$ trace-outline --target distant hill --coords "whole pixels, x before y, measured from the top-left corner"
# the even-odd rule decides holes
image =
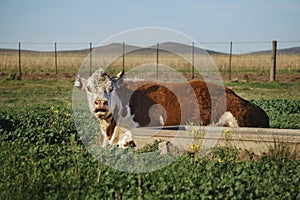
[[[192,54],[192,46],[184,44],[172,42],[165,42],[158,45],[161,51],[167,50],[166,51],[183,54]],[[113,43],[95,48],[92,49],[97,53],[104,55],[123,55],[123,43]],[[152,52],[156,50],[157,46],[153,45],[145,48],[137,46],[125,44],[125,52],[131,52],[136,50],[140,53]],[[205,49],[200,48],[195,45],[194,50],[194,54],[202,54],[206,53],[210,54],[214,54],[226,55],[226,53]],[[300,47],[291,47],[293,48],[278,49],[277,52],[279,54],[300,54]],[[68,50],[58,51],[58,53],[66,53],[85,54],[89,54],[90,49],[83,49],[79,50]],[[18,53],[18,49],[0,49],[0,53]],[[262,51],[258,51],[246,53],[244,54],[270,54],[272,50],[266,50]],[[41,53],[53,53],[53,51],[40,51],[26,50],[22,50],[22,52]]]
[[[176,52],[182,54],[191,54],[192,52],[192,46],[190,45],[183,44],[172,42],[167,42],[165,43],[159,44],[159,47],[162,49],[172,52]],[[197,54],[204,54],[206,53],[211,54],[223,54],[223,53],[206,49],[203,49],[196,46],[194,46],[194,53]],[[151,47],[156,48],[156,46],[153,46]]]
[[[277,49],[277,54],[300,54],[300,47],[293,47],[291,48]],[[249,53],[247,54],[271,54],[271,50],[266,50],[262,51],[257,51]]]

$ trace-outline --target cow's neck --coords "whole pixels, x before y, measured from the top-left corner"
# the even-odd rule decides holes
[[[100,125],[102,130],[101,130],[104,137],[104,141],[102,138],[101,142],[103,147],[107,145],[107,144],[112,145],[121,145],[122,147],[126,147],[128,146],[124,146],[124,141],[122,141],[122,137],[127,134],[127,136],[129,132],[131,136],[131,134],[130,130],[124,127],[120,126],[118,126],[113,117],[110,119],[103,119],[99,120]],[[125,142],[127,142],[126,140]]]
[[[107,119],[101,119],[99,120],[100,126],[102,130],[101,130],[104,134],[104,135],[108,142],[112,137],[114,132],[115,126],[116,128],[116,123],[113,117],[111,117]]]

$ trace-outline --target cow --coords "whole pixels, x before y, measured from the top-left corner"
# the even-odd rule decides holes
[[[130,132],[131,128],[150,126],[169,126],[186,124],[197,121],[204,125],[211,125],[235,127],[256,127],[269,128],[269,120],[268,116],[261,108],[250,102],[240,97],[228,88],[206,82],[202,80],[192,80],[187,82],[173,83],[162,83],[141,81],[135,82],[123,82],[124,70],[120,71],[117,75],[113,76],[108,75],[103,69],[98,69],[87,79],[77,76],[76,86],[87,93],[88,104],[91,111],[99,121],[103,137],[103,144],[117,145],[123,148],[136,145]]]

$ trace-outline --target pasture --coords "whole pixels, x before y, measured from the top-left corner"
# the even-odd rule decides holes
[[[192,153],[180,157],[170,165],[157,171],[139,174],[121,172],[108,167],[87,152],[78,135],[72,119],[72,109],[71,101],[74,78],[66,78],[59,80],[48,78],[44,80],[8,80],[4,77],[0,81],[0,164],[0,199],[233,199],[256,199],[260,198],[273,199],[300,199],[300,161],[296,159],[295,152],[282,144],[270,149],[269,153],[259,156],[247,151],[242,152],[232,146],[216,147],[207,157],[199,158]],[[292,82],[273,82],[225,83],[239,95],[255,103],[263,108],[270,117],[270,124],[272,128],[285,128],[300,129],[300,100],[299,95],[300,81]],[[157,148],[158,142],[147,145],[142,151],[146,152]],[[168,155],[157,155],[157,159],[167,159]]]
[[[87,68],[92,68],[92,72],[100,66],[109,66],[108,70],[114,73],[123,68],[123,63],[126,72],[137,66],[147,63],[151,63],[155,65],[157,61],[157,53],[155,49],[151,49],[147,51],[135,51],[127,53],[124,57],[112,52],[116,51],[121,53],[121,46],[113,51],[108,53],[95,51],[90,58],[89,50],[67,51],[58,51],[55,58],[55,52],[32,51],[24,50],[21,55],[21,68],[24,79],[37,79],[50,78],[56,76],[62,78],[69,78],[75,76],[80,66],[83,65]],[[233,54],[231,60],[231,65],[229,70],[229,54],[214,53],[210,55],[213,61],[221,74],[223,79],[227,81],[230,73],[231,79],[236,79],[250,81],[265,81],[269,80],[269,72],[271,64],[271,54]],[[300,79],[300,54],[285,53],[287,54],[277,54],[277,65],[276,69],[277,73],[277,80],[282,81],[294,81]],[[180,54],[180,56],[164,52],[160,52],[158,62],[165,65],[173,68],[187,77],[191,79],[192,69],[191,61],[192,57],[191,53]],[[19,72],[19,55],[17,50],[0,49],[0,71],[2,76],[6,76],[14,80]],[[194,63],[201,63],[203,59],[203,55],[199,54],[194,54]],[[199,74],[195,74],[196,78],[200,78]],[[208,58],[206,56],[204,60]]]

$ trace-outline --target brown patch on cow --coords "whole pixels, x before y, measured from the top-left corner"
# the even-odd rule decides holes
[[[138,122],[140,126],[147,126],[152,122],[152,126],[160,125],[161,117],[163,117],[166,126],[174,124],[180,124],[181,114],[181,109],[179,101],[175,94],[171,90],[164,86],[153,83],[143,85],[136,90],[135,90],[129,101],[132,112],[134,115],[134,121]],[[151,110],[151,113],[148,112]]]
[[[225,88],[226,90],[227,110],[231,112],[236,119],[240,127],[256,127],[269,128],[269,119],[266,113],[259,107],[252,103],[248,101],[243,99],[235,94],[231,89]]]
[[[217,123],[225,112],[230,112],[237,121],[239,127],[260,127],[269,128],[269,119],[266,113],[259,107],[248,101],[241,98],[228,88],[208,83],[198,80],[194,80],[186,83],[164,83],[163,85],[158,83],[144,83],[146,82],[134,83],[131,87],[129,82],[127,85],[130,88],[135,88],[135,91],[133,92],[129,101],[129,105],[134,116],[134,121],[138,122],[140,126],[147,126],[151,121],[151,119],[157,123],[153,125],[160,125],[159,118],[163,117],[166,126],[185,124],[189,122],[197,122],[201,121],[203,125],[208,125],[213,123]],[[151,116],[149,116],[149,109],[157,104],[164,108],[165,113],[159,109],[151,111]],[[191,98],[194,94],[196,97],[196,103],[195,98]],[[172,92],[172,91],[176,91],[176,95]]]
[[[112,136],[113,136],[114,130],[116,126],[116,123],[114,119],[113,118],[106,129],[106,133],[108,140],[111,140]]]

